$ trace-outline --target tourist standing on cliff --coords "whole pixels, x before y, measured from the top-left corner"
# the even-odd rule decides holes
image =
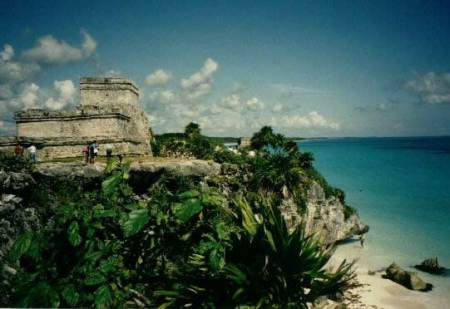
[[[95,163],[95,159],[98,153],[98,146],[96,142],[96,140],[94,140],[89,146],[89,153],[90,163],[93,164]]]
[[[19,144],[16,144],[15,149],[14,151],[16,156],[19,157],[23,157],[24,152],[24,148]]]
[[[34,162],[36,162],[36,154],[37,150],[35,146],[32,143],[27,149],[29,153],[31,161]]]
[[[104,147],[106,148],[106,154],[107,160],[109,163],[110,159],[111,161],[113,148],[112,144],[108,144]]]
[[[82,150],[83,155],[85,163],[87,164],[89,161],[89,144],[87,145],[85,145]]]

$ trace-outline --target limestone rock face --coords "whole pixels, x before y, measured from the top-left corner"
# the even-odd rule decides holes
[[[445,270],[445,268],[440,266],[438,261],[437,257],[433,257],[425,260],[420,264],[415,266],[415,268],[416,268],[423,271],[434,274],[440,274],[444,272]]]
[[[361,221],[359,217],[356,213],[347,218],[345,216],[345,207],[340,200],[335,197],[326,197],[324,190],[320,185],[315,182],[313,182],[308,190],[306,198],[306,210],[302,218],[304,221],[306,230],[308,234],[316,234],[322,242],[328,244],[344,240],[354,235],[359,235],[368,232],[369,227]]]
[[[386,273],[384,277],[404,286],[405,287],[412,290],[424,291],[428,291],[432,289],[432,285],[425,282],[414,272],[409,272],[404,270],[399,266],[395,263],[393,263],[386,269]]]
[[[172,161],[151,161],[135,162],[130,165],[130,185],[139,193],[143,192],[153,183],[163,175],[168,176],[183,176],[202,177],[220,174],[221,169],[220,164],[208,161],[198,160],[177,160]],[[89,182],[99,180],[105,176],[104,172],[106,164],[102,163],[90,164],[85,164],[81,162],[65,163],[54,163],[44,163],[36,165],[35,172],[37,178],[43,177],[64,179],[71,180],[78,180],[82,182]]]
[[[0,192],[14,192],[21,191],[25,189],[30,185],[34,184],[34,179],[29,174],[20,172],[7,172],[0,169]]]
[[[0,197],[0,278],[2,278],[2,282],[0,282],[0,288],[4,291],[8,291],[11,283],[11,281],[16,272],[14,268],[9,267],[6,263],[7,259],[7,255],[18,236],[27,231],[34,231],[40,228],[41,224],[39,214],[37,208],[28,207],[24,207],[22,198],[19,197],[13,194],[1,194]],[[7,304],[10,296],[8,293],[0,293],[0,303]],[[19,183],[12,186],[15,187],[19,187]]]

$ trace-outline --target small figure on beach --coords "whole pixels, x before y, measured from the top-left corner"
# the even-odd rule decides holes
[[[359,237],[359,241],[362,249],[364,246],[364,240],[365,242],[363,235],[360,235]]]
[[[32,162],[36,162],[36,154],[37,150],[34,144],[31,144],[27,149],[29,153],[29,157]]]

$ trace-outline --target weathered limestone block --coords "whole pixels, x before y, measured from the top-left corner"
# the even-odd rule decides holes
[[[345,217],[345,211],[344,206],[341,201],[335,197],[326,197],[323,188],[315,182],[313,182],[307,193],[306,206],[306,210],[302,218],[304,221],[307,234],[315,234],[324,243],[328,244],[347,239],[353,235],[356,235],[366,233],[370,228],[362,222],[357,214],[353,214],[348,218]]]

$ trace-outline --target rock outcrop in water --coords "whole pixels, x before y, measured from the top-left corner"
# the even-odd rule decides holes
[[[423,291],[428,291],[432,289],[432,285],[423,281],[415,272],[409,272],[404,270],[399,266],[395,263],[392,263],[386,270],[384,277],[404,286],[405,287],[412,290]]]
[[[419,265],[415,265],[415,269],[416,268],[425,272],[431,273],[434,274],[442,274],[445,270],[445,268],[439,265],[439,263],[437,257],[433,257],[425,260],[420,264]]]

